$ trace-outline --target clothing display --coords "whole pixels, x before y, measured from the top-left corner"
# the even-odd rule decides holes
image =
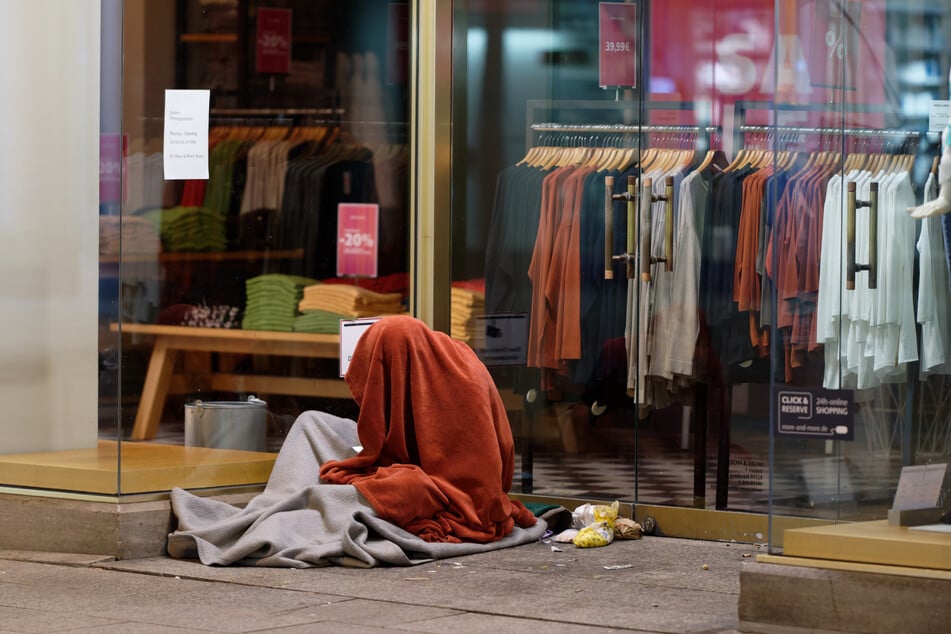
[[[665,271],[663,264],[653,264],[650,268],[651,277],[649,281],[639,275],[636,279],[628,279],[628,291],[625,327],[628,355],[627,389],[639,405],[645,406],[655,402],[659,398],[658,404],[666,400],[662,392],[654,390],[648,378],[651,363],[655,356],[654,351],[658,318],[653,317],[669,309],[672,275]],[[680,187],[686,164],[651,161],[644,161],[639,181],[645,187],[650,179],[653,197],[665,197],[667,177],[674,179],[674,189]],[[649,226],[641,225],[640,232],[649,231],[651,236],[664,236],[666,220],[665,214],[666,200],[657,200],[650,205]],[[663,239],[652,239],[650,255],[656,258],[665,258]],[[641,244],[638,240],[634,262],[640,262]]]
[[[839,162],[831,152],[772,152],[742,149],[729,165],[721,153],[716,165],[691,152],[653,149],[667,158],[657,161],[650,150],[631,164],[641,183],[650,179],[654,198],[650,215],[652,265],[649,279],[603,280],[604,176],[615,176],[615,193],[626,190],[626,175],[589,160],[593,148],[560,148],[564,154],[581,149],[573,162],[524,161],[499,173],[486,261],[486,313],[516,311],[529,314],[528,366],[542,369],[541,388],[604,382],[608,345],[620,334],[626,339],[626,390],[638,406],[664,407],[674,402],[691,403],[695,384],[769,381],[771,363],[784,383],[867,389],[905,379],[908,364],[919,360],[916,320],[922,324],[922,373],[943,372],[949,360],[946,337],[935,331],[946,319],[950,300],[941,219],[935,217],[919,237],[906,209],[916,204],[908,157],[852,154],[842,175]],[[858,199],[866,200],[871,181],[879,183],[878,240],[878,290],[862,286],[867,273],[859,272],[855,291],[845,291],[845,182],[858,182]],[[674,184],[673,271],[664,267],[665,181],[670,176]],[[623,253],[625,202],[613,203],[615,254]],[[867,260],[867,213],[857,215],[857,261]],[[944,289],[912,296],[916,238],[919,251],[919,288]],[[612,309],[618,287],[624,287],[623,314]],[[639,262],[639,239],[631,260]]]
[[[217,125],[209,131],[209,180],[183,181],[173,203],[163,204],[167,195],[158,191],[151,195],[152,206],[140,205],[147,209],[161,206],[198,207],[217,213],[225,224],[228,248],[240,250],[303,249],[302,258],[269,262],[265,272],[293,274],[323,279],[336,276],[337,205],[348,202],[380,204],[377,274],[382,276],[406,271],[407,237],[404,214],[407,192],[405,182],[409,157],[404,144],[391,144],[371,138],[372,146],[333,126],[245,125]],[[142,166],[135,174],[161,174],[161,154],[157,166],[131,156],[132,165]],[[385,187],[378,197],[378,186]]]
[[[913,295],[916,222],[906,211],[917,202],[907,170],[872,173],[866,170],[852,170],[844,175],[833,176],[829,183],[822,229],[822,263],[817,293],[816,337],[825,347],[824,387],[871,389],[883,383],[905,382],[907,364],[919,360]],[[868,282],[869,272],[856,272],[854,290],[846,290],[844,213],[838,203],[846,183],[856,182],[858,199],[867,201],[872,181],[878,182],[878,279],[874,289]],[[869,262],[868,240],[858,238],[868,236],[869,214],[856,214],[856,262]]]
[[[603,282],[603,180],[605,175],[616,175],[619,193],[627,173],[628,157],[616,167],[610,164],[618,156],[594,157],[589,165],[573,165],[567,153],[559,155],[560,148],[550,148],[549,155],[541,154],[506,169],[499,175],[486,254],[485,307],[486,314],[520,313],[529,314],[528,366],[543,369],[542,384],[547,387],[558,376],[574,381],[593,369],[603,340],[623,335],[624,293]],[[624,244],[623,229],[615,233],[619,244]],[[619,227],[623,227],[623,214],[618,214]]]
[[[318,146],[300,147],[301,155],[291,158],[287,163],[285,177],[286,182],[276,222],[276,246],[284,250],[301,248],[305,251],[303,259],[292,262],[286,272],[322,279],[336,276],[337,230],[338,205],[345,202],[366,203],[377,203],[371,151],[361,146],[335,146],[324,149]],[[379,233],[383,235],[392,219],[381,217],[379,221]],[[378,274],[395,272],[378,267]]]
[[[173,274],[185,270],[179,287],[153,302],[159,307],[181,303],[236,304],[245,310],[241,322],[254,329],[269,329],[268,323],[281,330],[328,331],[328,316],[300,319],[299,310],[282,308],[267,315],[260,302],[237,293],[223,294],[213,275],[233,275],[240,284],[255,275],[284,275],[305,278],[313,282],[336,279],[338,205],[342,203],[377,203],[376,182],[385,183],[386,204],[380,204],[376,240],[377,276],[370,280],[344,279],[369,290],[390,291],[395,284],[404,297],[407,289],[408,247],[405,211],[407,190],[405,180],[409,157],[405,144],[386,143],[384,137],[373,136],[374,150],[337,124],[295,125],[293,119],[267,114],[258,126],[241,119],[240,125],[213,124],[209,131],[209,178],[205,180],[165,181],[162,172],[163,154],[138,152],[126,157],[126,169],[135,198],[127,197],[123,219],[123,254],[198,253],[241,252],[218,259],[169,259],[162,265]],[[118,225],[102,222],[102,248],[118,252]],[[331,307],[316,307],[351,318],[368,313]],[[402,308],[369,307],[372,314],[401,312]],[[157,236],[153,250],[144,224]],[[375,168],[386,172],[376,179]]]

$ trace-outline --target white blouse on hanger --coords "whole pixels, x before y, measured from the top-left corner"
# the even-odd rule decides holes
[[[817,302],[817,339],[825,348],[824,387],[863,389],[905,380],[908,363],[918,359],[913,297],[915,225],[905,210],[916,202],[908,171],[872,174],[864,171],[853,171],[846,175],[845,182],[857,182],[857,199],[868,200],[871,182],[879,182],[877,289],[868,289],[868,272],[857,272],[854,291],[845,289],[846,273],[846,237],[843,217],[846,212],[846,199],[843,193],[843,179],[837,175],[828,182],[823,219],[819,295]],[[856,262],[868,263],[868,209],[856,213]]]

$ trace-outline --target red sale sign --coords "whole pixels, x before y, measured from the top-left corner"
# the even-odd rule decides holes
[[[256,67],[258,73],[281,73],[285,74],[290,72],[291,46],[291,9],[262,8],[257,10]]]
[[[338,226],[336,271],[338,277],[376,277],[378,260],[379,205],[375,204],[347,203],[339,203],[338,208]]]
[[[811,85],[852,90],[857,89],[857,66],[862,38],[862,5],[854,0],[818,0],[814,5],[812,41],[809,69]]]
[[[773,122],[773,104],[782,104],[777,122],[783,125],[830,127],[841,125],[842,111],[847,113],[847,127],[882,127],[882,114],[875,109],[888,106],[885,70],[889,65],[885,33],[885,3],[880,0],[716,0],[700,3],[694,0],[669,0],[651,5],[650,100],[693,103],[690,109],[653,109],[650,113],[651,124],[695,124],[699,121],[732,122],[733,107],[746,109],[741,122],[760,125]]]
[[[600,50],[599,57],[600,63],[599,84],[601,88],[614,87],[636,87],[636,49],[637,39],[636,4],[601,2],[599,6],[599,42]]]

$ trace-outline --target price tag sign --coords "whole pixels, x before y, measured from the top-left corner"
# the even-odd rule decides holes
[[[378,236],[379,206],[375,204],[349,203],[339,203],[338,208],[338,226],[336,271],[338,277],[377,277],[378,253]]]
[[[616,87],[636,88],[636,51],[637,39],[636,4],[603,2],[599,6],[599,59],[600,63],[599,84],[601,88]]]

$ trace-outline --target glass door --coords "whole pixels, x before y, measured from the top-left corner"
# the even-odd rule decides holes
[[[899,491],[902,473],[937,484],[930,494],[934,522],[948,509],[946,467],[949,451],[949,410],[946,400],[948,311],[947,250],[944,231],[947,208],[938,197],[941,148],[934,117],[947,95],[947,3],[815,2],[780,12],[779,30],[787,45],[800,51],[804,63],[797,73],[778,67],[810,92],[805,100],[793,92],[775,102],[769,134],[781,154],[795,152],[807,162],[791,174],[775,207],[773,230],[782,229],[786,242],[772,257],[773,267],[781,273],[774,297],[778,317],[772,337],[783,344],[783,365],[777,363],[773,394],[771,515],[837,522],[884,522],[893,507],[906,505]],[[783,530],[770,531],[773,550],[783,547]]]
[[[453,192],[452,229],[452,319],[454,335],[470,342],[493,372],[506,402],[519,448],[515,493],[555,498],[633,501],[636,484],[636,445],[635,410],[627,392],[626,312],[629,265],[611,259],[634,250],[628,245],[627,224],[633,218],[631,241],[636,234],[637,164],[643,148],[644,26],[642,4],[552,1],[527,3],[458,2],[454,13]]]
[[[518,493],[576,505],[590,500],[618,501],[629,506],[701,509],[726,508],[728,429],[730,406],[722,378],[696,354],[708,335],[698,296],[701,238],[722,247],[726,238],[715,229],[701,236],[712,176],[729,165],[723,121],[737,98],[720,87],[722,67],[708,61],[718,46],[719,16],[769,29],[773,19],[772,4],[742,9],[741,14],[688,4],[552,2],[506,4],[456,3],[454,30],[453,183],[452,237],[453,323],[457,336],[468,338],[498,379],[520,447]],[[725,290],[705,280],[707,311],[716,311]],[[680,37],[685,24],[690,31],[689,47],[667,47],[673,33]],[[768,65],[769,41],[760,44],[760,72]],[[766,513],[765,487],[758,509]],[[668,523],[669,535],[682,530]]]

